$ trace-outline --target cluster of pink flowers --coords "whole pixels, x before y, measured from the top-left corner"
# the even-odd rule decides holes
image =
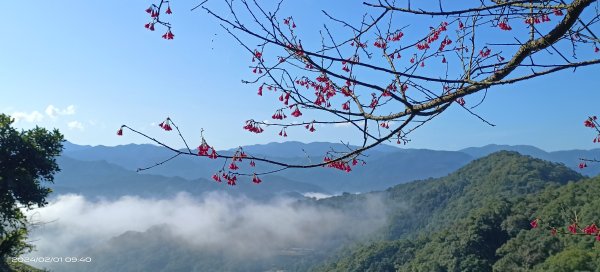
[[[484,47],[481,51],[480,49],[479,56],[483,58],[488,57],[491,53],[491,49],[490,49],[486,47]]]
[[[340,160],[339,161],[331,162],[332,160],[333,159],[327,156],[324,158],[324,162],[328,163],[326,165],[326,166],[332,168],[333,168],[347,172],[351,172],[351,167],[348,162]],[[353,160],[353,165],[356,165],[357,161],[355,160]]]
[[[575,235],[582,234],[586,235],[595,236],[596,241],[600,241],[600,230],[596,225],[595,223],[588,225],[582,229],[578,227],[577,223],[572,223],[571,225],[567,226],[567,232],[563,233],[570,234],[568,233]],[[530,226],[533,228],[538,228],[539,226],[540,219],[536,218],[530,222]],[[550,230],[552,235],[556,235],[558,232],[557,228],[551,226]]]
[[[513,29],[512,28],[508,23],[508,20],[505,19],[501,21],[498,25],[499,28],[503,30],[509,31]]]
[[[584,126],[590,128],[594,129],[597,131],[598,131],[597,124],[597,117],[595,116],[591,116],[593,117],[590,117],[584,121]],[[594,143],[600,143],[600,134],[598,134],[593,140]]]
[[[387,48],[387,44],[385,40],[383,38],[379,38],[374,42],[374,46],[378,48],[384,49]]]
[[[314,124],[312,122],[311,124],[307,124],[306,123],[305,128],[311,132],[315,132],[317,130],[314,128]]]
[[[246,120],[246,125],[242,127],[244,129],[254,133],[262,133],[264,130],[258,123],[252,120],[248,120],[247,122]]]
[[[162,36],[163,39],[171,40],[174,39],[174,35],[172,32],[169,24],[161,23],[159,19],[160,14],[159,7],[153,4],[144,11],[150,15],[151,19],[152,20],[144,25],[145,28],[151,30],[149,31],[154,31],[155,29],[155,25],[156,23],[160,23],[167,26],[168,27],[167,32],[165,32]],[[172,14],[172,10],[171,10],[169,2],[167,0],[167,9],[165,10],[165,14]]]
[[[206,156],[212,159],[214,159],[218,158],[218,156],[215,149],[207,144],[203,138],[202,143],[198,148],[198,155],[201,156]],[[210,154],[209,151],[209,150],[211,150]]]
[[[404,33],[400,31],[397,32],[393,34],[388,35],[387,40],[388,41],[397,42],[395,41],[400,41],[400,40],[404,35]]]
[[[171,124],[170,126],[171,121],[170,118],[167,118],[167,119],[159,124],[159,128],[160,127],[166,131],[171,131],[172,129]]]
[[[296,106],[294,111],[291,114],[292,116],[297,117],[301,116],[302,114],[300,111],[298,106]]]
[[[296,28],[296,25],[292,17],[288,17],[283,20],[283,22],[284,24],[290,26],[292,28]]]
[[[272,115],[272,119],[281,120],[286,119],[284,118],[288,118],[287,117],[283,111],[284,110],[280,109],[278,110]]]
[[[284,128],[281,129],[278,135],[283,137],[287,137],[288,136],[286,130],[285,126]]]
[[[551,21],[550,17],[546,14],[542,14],[541,16],[531,16],[526,18],[524,22],[526,23],[524,24],[537,24]]]

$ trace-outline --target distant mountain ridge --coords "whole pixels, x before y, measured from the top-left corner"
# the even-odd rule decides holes
[[[583,169],[578,169],[579,158],[586,158],[591,159],[600,158],[600,148],[588,150],[581,150],[577,149],[556,151],[548,152],[536,147],[528,145],[501,145],[492,144],[480,147],[472,147],[459,150],[461,152],[466,153],[475,158],[483,157],[495,152],[504,150],[507,151],[514,151],[524,155],[528,155],[537,158],[554,162],[563,163],[568,167],[582,174],[590,176],[595,176],[600,174],[600,167],[590,167]]]
[[[55,182],[49,186],[54,190],[53,196],[71,193],[79,194],[92,199],[100,197],[101,198],[115,199],[121,197],[131,195],[154,198],[165,198],[172,197],[181,192],[185,192],[198,196],[215,191],[224,191],[233,195],[245,195],[249,197],[261,199],[270,198],[279,195],[293,193],[300,194],[314,192],[328,194],[326,190],[316,185],[295,181],[279,176],[271,176],[271,183],[267,186],[260,186],[252,183],[244,182],[233,188],[224,184],[203,178],[189,180],[179,177],[167,177],[159,175],[137,173],[106,161],[82,161],[63,156],[57,159],[62,171],[55,175]]]
[[[549,157],[549,153],[541,149],[534,146],[526,145],[504,145],[491,144],[480,147],[473,147],[465,148],[458,151],[471,155],[476,158],[484,157],[492,153],[500,151],[514,151],[524,155],[528,155],[535,158],[546,159],[545,157]]]
[[[346,151],[349,147],[354,149],[359,147],[350,144],[347,148],[344,144],[339,143],[321,142],[304,143],[296,141],[288,141],[283,143],[273,142],[265,144],[260,144],[245,146],[243,146],[243,149],[250,154],[254,154],[285,158],[302,157],[308,156],[322,158],[325,152],[328,150]],[[367,151],[366,154],[377,153],[383,153],[396,152],[403,149],[389,145],[383,144],[375,147]],[[225,151],[233,152],[238,148],[234,148],[232,149],[228,149]]]
[[[223,166],[223,161],[191,156],[181,156],[163,165],[138,173],[134,172],[139,168],[150,166],[171,156],[172,152],[164,148],[148,144],[131,144],[111,147],[78,145],[66,141],[65,149],[59,162],[63,169],[52,188],[58,193],[79,193],[89,196],[116,197],[129,194],[159,197],[173,194],[179,191],[187,191],[196,194],[218,190],[231,191],[235,194],[242,193],[257,197],[265,197],[281,194],[295,194],[299,196],[306,193],[339,194],[346,192],[354,193],[385,190],[390,187],[415,180],[444,177],[474,160],[502,150],[515,151],[521,154],[554,162],[562,163],[579,173],[591,176],[600,174],[600,168],[596,167],[577,169],[578,157],[600,158],[600,149],[586,150],[571,150],[548,152],[532,146],[524,145],[490,145],[466,148],[458,151],[443,151],[423,149],[405,149],[387,145],[382,145],[367,151],[363,157],[367,165],[358,165],[353,168],[351,173],[328,168],[290,169],[261,177],[264,182],[258,186],[251,184],[249,177],[240,177],[236,189],[214,182],[210,177]],[[286,142],[244,146],[244,151],[254,156],[274,159],[296,164],[322,161],[323,154],[330,150],[342,151],[349,147],[339,143],[316,142],[312,143]],[[243,172],[263,172],[277,169],[276,167],[258,162],[255,168],[250,168],[247,160],[238,164]],[[236,149],[217,151],[222,154],[232,154]]]
[[[577,167],[580,158],[600,158],[600,148],[588,150],[565,150],[548,152],[531,145],[502,145],[492,144],[479,147],[470,147],[455,151],[402,148],[385,144],[366,151],[367,161],[372,157],[382,157],[393,153],[402,154],[410,154],[414,156],[420,152],[428,152],[437,151],[447,155],[452,154],[468,155],[471,160],[485,156],[498,151],[515,151],[521,154],[555,162],[560,162],[575,170],[587,175],[600,175],[600,168],[590,167],[581,171]],[[124,167],[133,170],[164,159],[173,153],[168,150],[157,145],[145,144],[131,144],[115,146],[100,146],[78,145],[66,141],[64,155],[76,159],[89,161],[104,160]],[[328,150],[344,151],[348,149],[345,145],[338,143],[320,142],[304,143],[293,141],[280,143],[274,142],[266,144],[243,146],[244,150],[248,153],[258,157],[266,157],[297,162],[320,161]],[[198,171],[193,172],[185,169],[201,167],[201,172],[215,169],[210,163],[194,158],[176,159],[174,163],[182,166],[171,170],[168,165],[156,170],[161,174],[169,176],[180,176],[186,178],[199,178]],[[224,154],[232,154],[236,148],[217,151]]]
[[[290,169],[275,174],[288,179],[317,186],[328,192],[334,193],[351,192],[365,192],[385,189],[396,184],[424,178],[444,176],[471,161],[472,157],[466,153],[451,151],[439,151],[420,149],[402,149],[391,146],[383,145],[366,152],[362,159],[366,160],[366,165],[358,165],[349,173],[328,168],[298,169]],[[104,161],[134,171],[141,167],[147,167],[170,157],[173,152],[161,147],[147,144],[141,145],[132,144],[112,147],[100,146],[80,146],[68,143],[62,156],[81,161]],[[320,142],[305,144],[297,142],[263,144],[244,147],[245,152],[257,157],[265,157],[284,161],[296,164],[303,164],[311,162],[320,162],[327,151],[333,149],[340,151],[347,150],[346,145]],[[153,168],[141,173],[172,177],[178,177],[189,180],[202,179],[208,179],[223,166],[223,160],[213,160],[191,156],[181,156],[158,167]],[[243,171],[263,172],[279,169],[275,166],[257,162],[255,168],[250,168],[247,160],[238,164]],[[267,185],[274,175],[266,175],[263,179]],[[222,154],[231,154],[233,150],[217,151]]]

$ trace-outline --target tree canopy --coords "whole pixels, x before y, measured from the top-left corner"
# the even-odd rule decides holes
[[[386,191],[392,201],[409,205],[408,209],[399,209],[390,224],[388,239],[351,248],[339,258],[333,258],[329,264],[322,267],[321,271],[550,271],[594,271],[600,264],[600,256],[597,252],[600,245],[596,238],[599,233],[585,234],[580,231],[575,235],[568,235],[567,224],[573,220],[573,213],[577,214],[581,225],[591,224],[597,220],[598,195],[600,191],[599,177],[587,179],[563,166],[521,156],[511,152],[500,152],[475,161],[447,177],[398,185]],[[554,226],[558,232],[543,227],[532,228],[529,223],[532,217],[538,217]],[[342,203],[349,200],[339,197],[322,201]]]
[[[60,170],[55,159],[61,152],[63,148],[63,135],[57,130],[50,131],[44,128],[37,127],[32,129],[19,131],[12,126],[14,120],[5,114],[0,114],[0,215],[0,257],[2,261],[9,257],[17,256],[33,248],[25,240],[27,233],[28,221],[22,211],[23,208],[28,209],[46,205],[46,198],[51,191],[49,188],[44,187],[44,182],[53,182],[53,175]]]

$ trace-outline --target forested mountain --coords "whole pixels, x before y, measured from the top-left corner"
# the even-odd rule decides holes
[[[529,222],[536,217],[564,229],[570,222],[570,216],[576,211],[579,219],[591,223],[600,218],[599,210],[600,178],[588,179],[563,165],[536,159],[513,152],[502,151],[477,159],[446,177],[422,180],[394,186],[384,191],[361,194],[348,194],[320,200],[302,200],[296,205],[339,211],[365,222],[365,210],[360,210],[375,198],[382,202],[378,208],[386,213],[387,221],[370,234],[358,239],[347,232],[332,234],[327,238],[337,241],[321,248],[309,248],[288,244],[286,248],[279,248],[276,254],[266,257],[259,254],[245,256],[221,250],[216,251],[183,243],[167,226],[157,226],[145,232],[129,232],[85,253],[95,256],[99,261],[87,266],[87,271],[106,271],[130,266],[136,271],[304,271],[308,270],[329,271],[522,271],[528,270],[543,271],[592,271],[600,266],[600,254],[595,253],[600,244],[592,236],[551,235],[549,230],[542,228],[532,230]]]
[[[318,270],[325,271],[529,271],[596,271],[600,265],[600,256],[595,250],[600,248],[593,236],[558,235],[553,237],[549,230],[543,228],[531,230],[529,223],[532,219],[538,217],[564,230],[572,222],[574,212],[589,225],[600,218],[598,195],[600,195],[600,178],[582,180],[582,176],[562,166],[526,157],[510,152],[499,152],[474,162],[447,177],[397,186],[387,191],[391,199],[403,199],[409,208],[396,215],[387,234],[388,239],[348,249],[340,258],[335,258]]]

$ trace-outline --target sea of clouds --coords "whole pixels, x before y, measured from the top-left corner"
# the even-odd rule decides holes
[[[216,251],[224,250],[236,256],[256,258],[271,256],[279,251],[290,248],[320,248],[330,245],[331,241],[340,237],[355,239],[360,239],[368,236],[376,231],[386,223],[386,208],[380,198],[371,197],[359,205],[347,210],[321,205],[299,202],[295,199],[285,198],[276,198],[264,201],[253,200],[245,197],[233,196],[223,193],[210,193],[198,198],[183,192],[172,198],[164,199],[141,198],[134,196],[128,196],[113,200],[90,200],[80,195],[71,194],[58,196],[46,206],[26,212],[31,221],[36,223],[29,237],[31,242],[36,246],[36,250],[26,256],[32,257],[79,256],[84,252],[104,244],[112,238],[129,231],[143,232],[154,226],[168,226],[172,233],[190,246]]]

